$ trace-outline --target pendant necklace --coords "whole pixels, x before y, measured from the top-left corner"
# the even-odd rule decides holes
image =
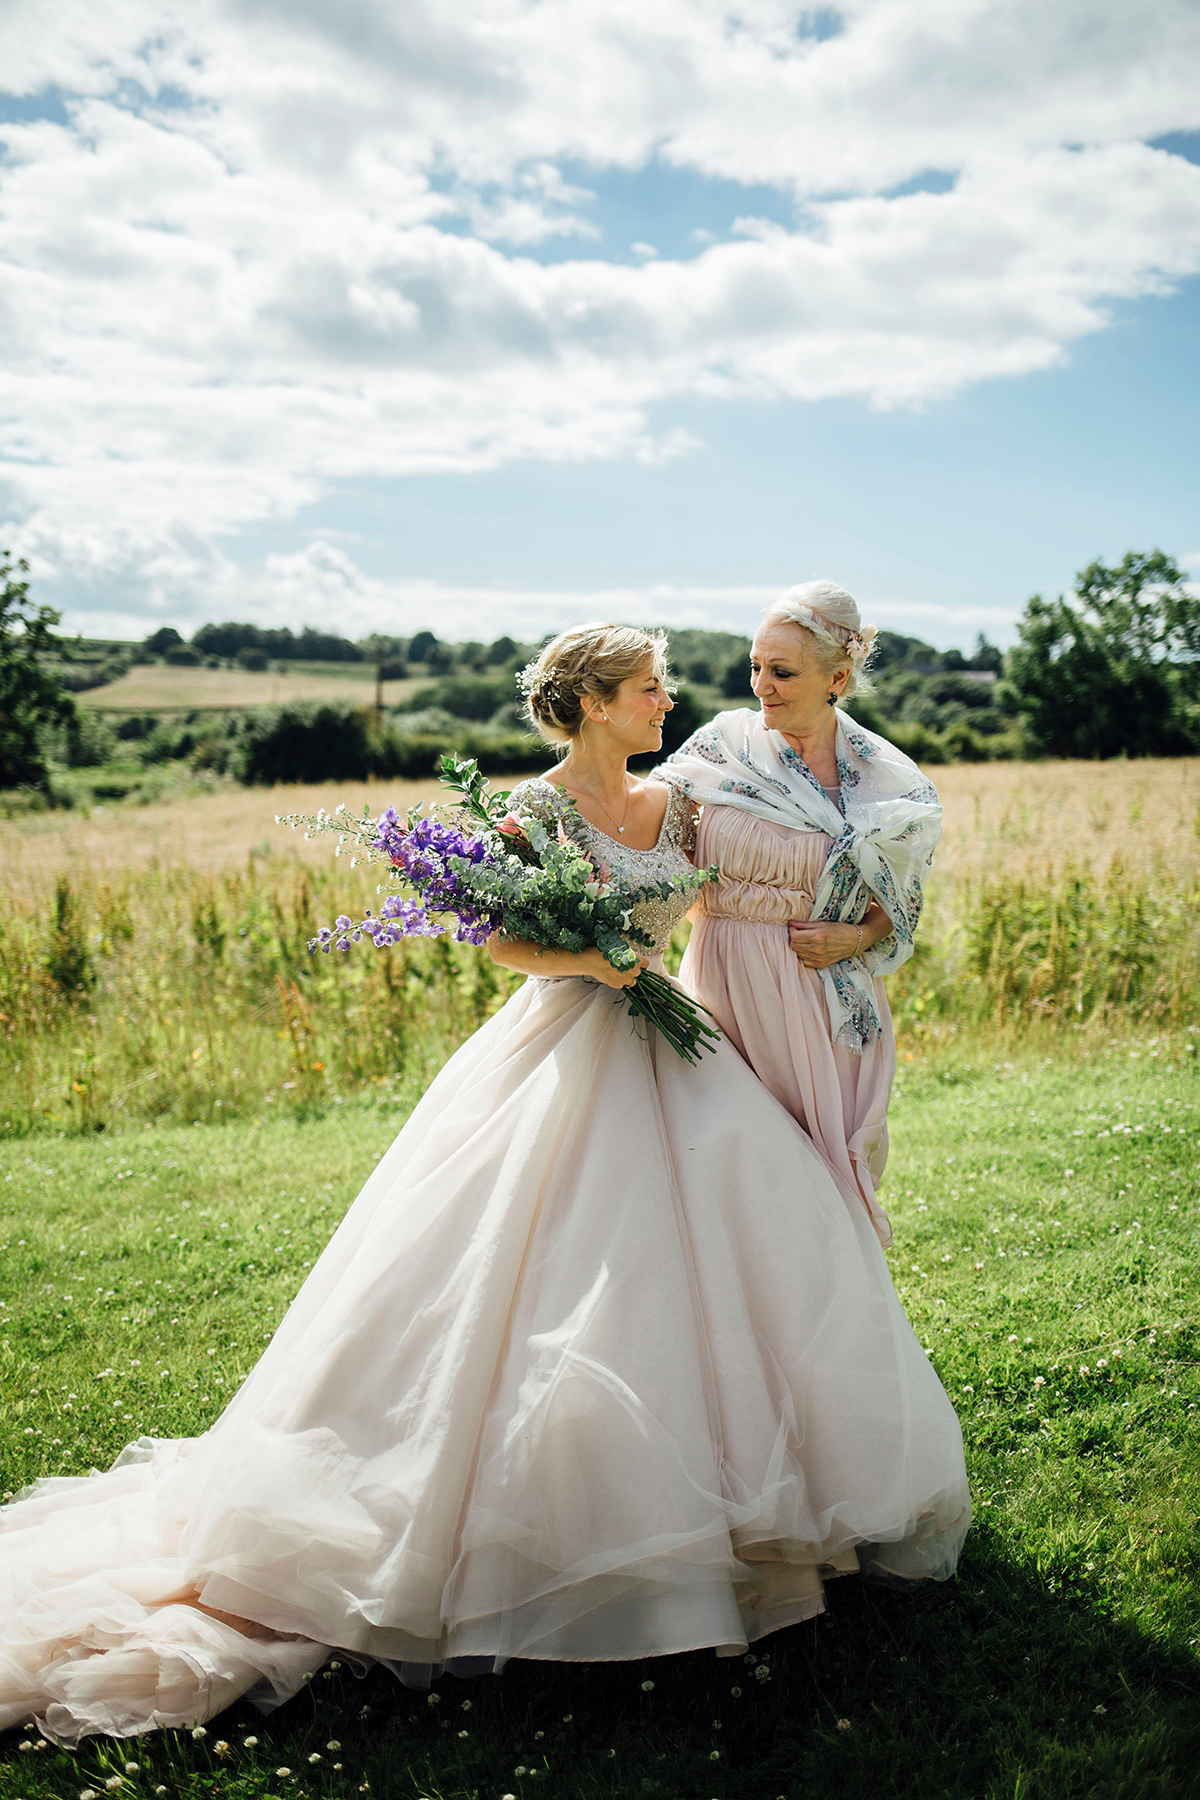
[[[616,827],[619,834],[624,834],[631,793],[627,786],[625,804],[620,823],[616,821],[615,817],[598,797],[589,790],[584,788],[576,781],[576,788],[599,807]]]

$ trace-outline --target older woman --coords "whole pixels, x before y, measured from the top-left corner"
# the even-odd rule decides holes
[[[837,703],[861,688],[875,628],[863,629],[853,596],[831,583],[817,580],[791,589],[767,611],[751,652],[753,687],[762,711],[721,713],[655,772],[703,806],[696,862],[720,864],[721,881],[703,891],[681,978],[707,1006],[759,1077],[812,1137],[836,1172],[858,1192],[884,1245],[892,1233],[876,1196],[887,1153],[887,1106],[895,1069],[894,1041],[882,977],[910,956],[926,876],[941,828],[936,791],[907,756],[839,711]]]

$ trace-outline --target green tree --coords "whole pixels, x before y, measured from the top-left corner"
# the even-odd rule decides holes
[[[43,785],[47,772],[40,737],[45,726],[70,724],[76,712],[58,677],[45,666],[44,657],[59,648],[52,632],[61,615],[47,605],[35,606],[29,598],[28,563],[0,550],[0,788]]]
[[[1077,576],[1073,601],[1030,598],[1019,627],[1019,641],[1006,658],[1007,696],[1032,741],[1045,753],[1067,757],[1188,754],[1200,749],[1200,599],[1186,591],[1183,574],[1172,558],[1157,550],[1147,553],[1128,552],[1114,567],[1095,560]]]

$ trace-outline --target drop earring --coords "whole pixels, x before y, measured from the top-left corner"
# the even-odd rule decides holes
[[[834,707],[837,699],[837,695],[835,691],[831,690],[828,695],[827,703],[830,707]]]

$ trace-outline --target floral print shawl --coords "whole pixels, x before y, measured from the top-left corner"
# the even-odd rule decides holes
[[[900,967],[912,953],[927,877],[941,832],[942,813],[935,789],[911,759],[889,742],[837,711],[837,762],[844,816],[825,794],[817,778],[780,732],[766,728],[760,713],[739,709],[719,714],[654,771],[655,777],[679,788],[697,804],[737,807],[778,825],[827,834],[833,844],[814,897],[812,918],[858,923],[874,897],[893,923],[892,934],[857,958],[842,960],[821,972],[834,1043],[856,1054],[882,1034],[871,979]]]

